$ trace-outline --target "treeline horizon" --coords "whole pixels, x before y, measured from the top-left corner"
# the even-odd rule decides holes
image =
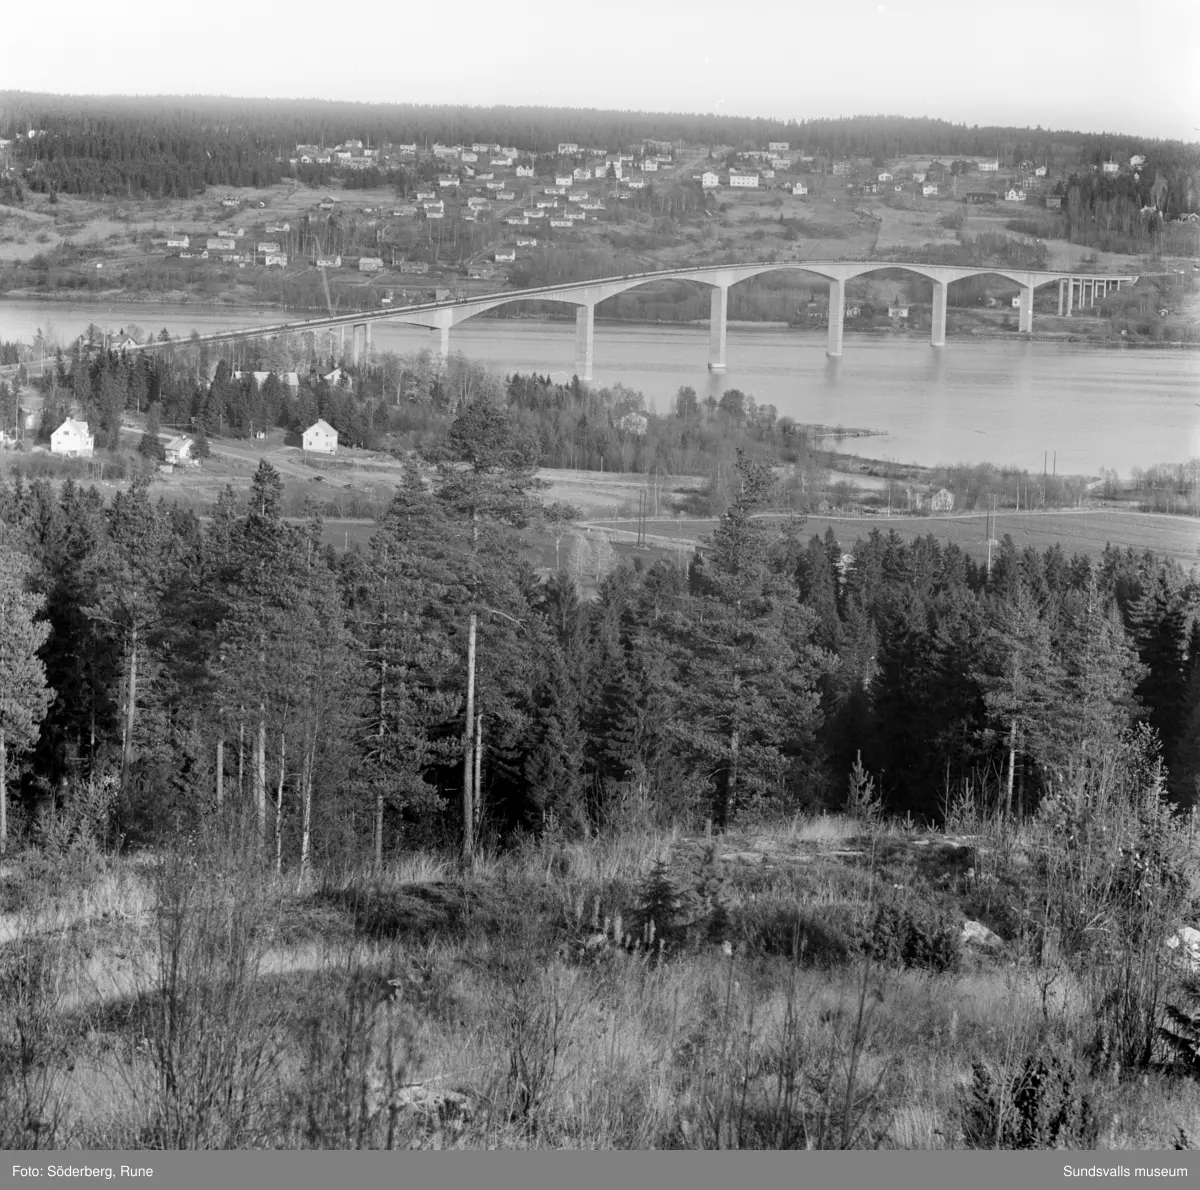
[[[996,156],[1012,164],[1029,157],[1053,164],[1079,160],[1094,164],[1115,153],[1153,152],[1173,167],[1200,164],[1200,146],[1166,138],[995,125],[971,126],[933,118],[878,115],[782,121],[770,118],[542,107],[385,104],[195,96],[80,96],[0,91],[0,136],[13,139],[29,185],[64,193],[187,198],[213,185],[258,186],[272,184],[291,172],[287,160],[298,143],[336,144],[349,139],[385,143],[501,143],[538,153],[554,152],[561,141],[614,151],[650,139],[716,146],[761,147],[770,139],[788,140],[795,149],[832,156],[894,157],[911,154],[966,157]],[[30,128],[47,135],[24,140]]]

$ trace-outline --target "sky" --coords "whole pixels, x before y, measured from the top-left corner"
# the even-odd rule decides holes
[[[109,0],[101,8],[75,0],[58,0],[52,24],[39,4],[15,3],[5,13],[0,89],[96,94],[205,94],[478,105],[523,104],[736,114],[791,119],[875,113],[938,117],[958,123],[1027,125],[1200,141],[1200,0],[1158,0],[1142,7],[1125,0],[1001,0],[986,4],[955,0],[504,0],[357,1],[344,5],[228,0]]]

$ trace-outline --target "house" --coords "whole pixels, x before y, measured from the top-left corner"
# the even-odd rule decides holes
[[[1131,168],[1139,168],[1145,165],[1146,157],[1141,154],[1132,155],[1129,163]]]
[[[518,238],[515,242],[517,246],[536,247],[538,242],[536,238]]]
[[[510,263],[515,261],[515,249],[508,249],[499,251],[494,254],[494,263]]]
[[[731,188],[758,188],[759,182],[759,176],[756,174],[746,174],[731,172],[729,175],[729,184]]]
[[[489,208],[489,200],[481,196],[475,196],[467,198],[467,205],[470,210],[485,210]]]
[[[461,155],[461,161],[464,163],[474,164],[478,162],[478,154],[471,151],[463,151]]]
[[[429,208],[424,211],[426,220],[444,220],[444,211],[439,209]]]
[[[507,156],[502,156],[490,159],[490,165],[494,167],[510,167],[512,164],[512,158]]]
[[[236,242],[233,238],[219,237],[208,237],[206,241],[206,249],[210,251],[234,251],[236,248]]]
[[[890,318],[905,319],[909,318],[909,309],[907,305],[901,306],[888,307],[888,315]]]
[[[997,200],[997,192],[993,191],[969,191],[965,196],[965,202],[972,205],[985,205],[993,203]]]
[[[790,152],[790,142],[776,141],[768,142],[768,151],[775,153]]]
[[[572,155],[579,152],[579,147],[577,143],[573,142],[560,142],[557,147],[557,152],[559,156],[568,155]]]
[[[1047,196],[1045,202],[1046,208],[1050,210],[1060,210],[1062,205],[1062,196]]]
[[[575,225],[571,219],[551,219],[548,224],[552,227],[570,229]]]
[[[761,172],[761,177],[765,179],[774,179],[775,175],[775,172],[773,168],[764,168]]]
[[[499,201],[510,202],[515,199],[515,192],[507,190],[501,190],[496,196]]]
[[[75,457],[91,457],[93,453],[94,439],[86,422],[74,419],[68,417],[51,435],[51,453]]]
[[[271,253],[279,253],[281,250],[280,244],[273,241],[266,241],[256,243],[256,252],[260,254]]]
[[[322,419],[320,419],[302,433],[302,448],[306,452],[333,454],[337,452],[338,438],[337,431]]]
[[[335,200],[327,197],[321,200],[318,205],[319,209],[323,211],[330,211],[334,209],[336,205]]]
[[[459,186],[459,178],[452,176],[444,175],[438,177],[437,185],[441,188],[452,188]]]
[[[424,201],[423,208],[427,214],[432,211],[444,212],[445,208],[444,200],[439,200],[435,201]]]
[[[808,187],[803,183],[795,183],[792,188],[792,194],[795,196],[803,196],[808,194]]]
[[[979,172],[998,172],[999,166],[998,160],[993,160],[989,161],[984,161],[979,163],[978,168]]]
[[[648,428],[648,416],[636,411],[630,411],[619,418],[616,422],[617,428],[623,432],[637,436],[644,436]]]
[[[533,177],[535,172],[533,166],[517,166],[515,170],[515,175],[518,177]]]
[[[527,216],[523,217],[519,216],[510,216],[505,219],[506,224],[513,226],[528,226],[529,220]]]
[[[364,272],[378,272],[383,270],[384,264],[382,258],[374,257],[360,257],[358,264],[359,271]]]
[[[239,201],[235,198],[227,198],[222,200],[220,205],[224,208],[231,209],[236,209],[239,205]]]
[[[658,162],[652,159],[646,159],[643,163],[643,168],[644,172],[657,172],[659,168]]]
[[[719,188],[720,182],[718,175],[712,171],[705,171],[701,176],[701,181],[702,187],[706,189]]]
[[[171,439],[165,444],[165,461],[169,464],[175,464],[192,461],[193,440],[187,436],[182,435]]]
[[[1026,193],[1023,189],[1011,188],[1005,193],[1005,201],[1014,202],[1025,202],[1027,197]]]
[[[852,305],[845,308],[844,315],[851,318],[860,316],[861,312],[861,307],[857,305]]]
[[[922,193],[924,197],[936,196],[938,195],[939,189],[938,184],[926,183],[922,188]]]
[[[264,256],[264,265],[268,267],[286,267],[288,262],[288,256],[280,251],[279,253],[266,253]]]
[[[948,512],[953,511],[955,500],[954,494],[944,487],[935,492],[931,499],[931,510],[934,512]]]
[[[190,244],[190,238],[186,235],[170,237],[165,241],[168,248],[180,248],[184,249],[188,248]]]
[[[403,261],[399,263],[398,268],[401,273],[424,274],[428,273],[429,265],[426,261],[412,260],[414,261]]]
[[[555,180],[556,187],[567,187],[571,186],[574,180],[573,175],[556,175]]]
[[[116,335],[112,336],[108,343],[108,350],[115,352],[120,352],[133,349],[138,346],[136,339],[126,334],[123,331]]]
[[[912,178],[915,183],[924,183],[926,179],[927,175],[926,171],[913,171]]]
[[[315,265],[319,268],[341,268],[342,260],[340,254],[330,257],[318,257]]]
[[[275,225],[268,226],[267,229],[268,234],[277,233],[286,233],[290,231],[290,225],[287,221],[283,223]],[[212,246],[210,242],[210,247]]]
[[[880,182],[888,182],[893,180],[893,174],[889,172],[885,171],[878,174],[877,179]]]
[[[1047,173],[1047,167],[1044,165],[1040,165],[1035,168],[1034,172],[1034,176],[1038,178],[1046,177]]]
[[[1103,173],[1107,175],[1114,175],[1118,173],[1120,168],[1119,163],[1109,161],[1111,162],[1104,162],[1101,167]]]

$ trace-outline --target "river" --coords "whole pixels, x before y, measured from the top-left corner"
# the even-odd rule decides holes
[[[642,392],[658,411],[668,410],[678,386],[691,385],[702,397],[735,387],[801,422],[879,430],[879,435],[842,444],[872,457],[923,464],[992,462],[1037,471],[1056,454],[1059,473],[1094,474],[1109,468],[1127,476],[1132,468],[1200,458],[1200,354],[1187,350],[1106,348],[1082,344],[951,337],[945,349],[934,350],[925,339],[846,334],[842,359],[825,357],[826,332],[740,325],[729,327],[726,374],[707,371],[708,328],[596,323],[593,382],[598,385],[621,383]],[[278,311],[236,311],[184,305],[59,303],[0,300],[0,339],[32,341],[38,328],[52,341],[67,342],[92,323],[114,330],[134,324],[148,332],[166,327],[175,337],[280,320]],[[502,373],[534,370],[564,379],[574,371],[574,322],[473,319],[453,329],[450,347]],[[375,323],[373,349],[406,353],[428,346],[428,332],[418,327]]]

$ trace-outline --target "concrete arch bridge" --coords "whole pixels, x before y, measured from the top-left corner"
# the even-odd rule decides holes
[[[1091,305],[1108,291],[1136,283],[1138,275],[1102,275],[986,267],[943,266],[879,260],[761,262],[671,269],[532,288],[375,311],[351,313],[199,335],[188,342],[208,343],[299,334],[341,328],[344,345],[345,330],[350,327],[352,360],[358,362],[370,353],[372,324],[382,321],[429,327],[432,350],[444,358],[450,351],[450,329],[464,320],[513,302],[535,300],[559,302],[576,306],[575,370],[582,380],[592,380],[595,306],[600,302],[647,283],[665,280],[687,281],[711,289],[709,367],[715,371],[725,371],[728,291],[736,283],[771,272],[791,270],[821,277],[829,281],[828,356],[842,356],[846,282],[853,278],[886,270],[904,270],[927,278],[933,283],[931,345],[944,347],[948,285],[965,278],[988,275],[1001,276],[1020,287],[1018,331],[1032,333],[1034,289],[1057,282],[1059,313],[1071,314],[1075,306]],[[137,350],[150,350],[166,345],[158,342],[141,345]]]

